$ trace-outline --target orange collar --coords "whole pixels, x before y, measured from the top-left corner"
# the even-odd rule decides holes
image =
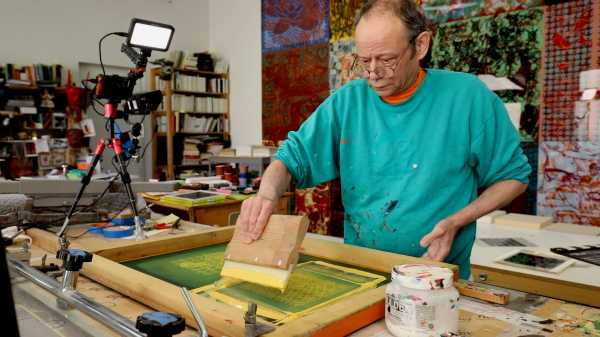
[[[381,97],[385,102],[389,104],[399,104],[404,102],[408,100],[417,90],[423,81],[425,77],[425,72],[422,68],[419,72],[417,79],[411,86],[410,88],[405,91],[393,96]]]

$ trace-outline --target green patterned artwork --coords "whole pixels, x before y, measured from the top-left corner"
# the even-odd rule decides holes
[[[249,301],[257,303],[259,307],[258,314],[262,317],[277,323],[282,323],[303,315],[321,306],[365,289],[373,288],[386,281],[386,276],[317,260],[312,256],[301,255],[300,262],[295,268],[285,291],[227,278],[221,278],[220,273],[223,266],[225,243],[210,246],[163,255],[150,257],[122,263],[126,266],[178,286],[184,286],[200,294],[237,307],[246,307]]]
[[[160,279],[179,286],[184,286],[190,289],[194,289],[211,284],[220,279],[220,274],[223,264],[223,258],[226,244],[219,244],[190,250],[125,262],[123,264],[131,268]]]
[[[245,282],[230,287],[217,290],[220,293],[241,300],[252,301],[261,305],[268,305],[287,312],[299,312],[324,302],[335,298],[343,294],[356,289],[361,285],[344,280],[339,279],[323,274],[312,272],[303,268],[299,267],[292,275],[287,288],[283,294],[279,290]]]
[[[204,289],[207,295],[225,303],[245,307],[248,302],[258,303],[259,315],[279,323],[285,322],[307,313],[325,304],[366,289],[373,288],[385,281],[385,277],[351,268],[344,267],[320,261],[310,261],[298,264],[293,273],[285,291],[281,292],[277,289],[262,286],[246,282],[238,282],[234,281],[224,282],[212,289]]]
[[[537,139],[540,86],[537,75],[540,68],[541,55],[543,36],[543,14],[541,8],[534,8],[526,10],[515,11],[494,16],[480,17],[438,25],[434,39],[431,62],[432,67],[476,74],[490,74],[499,77],[508,77],[525,89],[521,91],[502,91],[496,92],[504,102],[513,102],[522,103],[524,108],[521,119],[521,130],[524,140],[530,140]]]

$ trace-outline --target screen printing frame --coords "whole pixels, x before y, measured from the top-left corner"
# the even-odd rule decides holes
[[[495,259],[494,262],[507,265],[518,268],[534,270],[550,273],[554,273],[556,274],[560,273],[573,264],[574,260],[570,258],[556,254],[540,252],[527,249],[520,248],[507,253],[500,256]],[[513,262],[509,260],[511,258],[520,254],[525,254],[523,255],[538,257],[544,259],[549,259],[561,261],[559,264],[552,268],[547,268],[538,266],[534,266]]]
[[[93,262],[84,264],[82,272],[85,276],[118,292],[157,310],[177,313],[184,316],[188,325],[195,326],[195,322],[182,298],[179,287],[121,264],[122,262],[171,253],[228,242],[233,236],[234,226],[211,229],[202,232],[173,237],[155,238],[139,242],[133,241],[118,244],[106,249],[88,249],[94,252]],[[266,336],[344,336],[384,317],[384,300],[386,283],[378,287],[354,294],[317,309],[307,315],[281,325]],[[393,266],[400,264],[421,263],[442,266],[452,269],[456,279],[458,275],[458,266],[354,246],[316,238],[306,237],[300,249],[301,253],[332,262],[389,274]],[[243,318],[245,308],[241,309],[192,293],[192,299],[205,321],[211,336],[244,336],[245,325]],[[46,241],[45,250],[55,250],[55,236],[43,234],[39,231],[34,235],[34,242]],[[87,249],[73,241],[72,247]]]

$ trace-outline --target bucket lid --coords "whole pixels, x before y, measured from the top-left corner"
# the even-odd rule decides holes
[[[426,290],[443,289],[451,287],[453,284],[453,272],[449,269],[430,265],[420,264],[406,264],[394,266],[392,270],[392,279],[404,287],[414,289]]]

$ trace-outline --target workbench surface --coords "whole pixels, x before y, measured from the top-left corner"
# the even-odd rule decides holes
[[[462,336],[489,337],[504,337],[529,335],[558,337],[595,336],[600,337],[600,309],[570,303],[541,296],[514,291],[511,295],[511,301],[507,306],[503,306],[480,302],[463,296],[459,302],[460,312],[460,332]],[[139,314],[153,310],[84,277],[80,277],[78,284],[78,291],[128,318],[134,320]],[[390,336],[381,320],[353,334],[354,337],[378,336]],[[40,264],[42,254],[48,254],[47,262],[55,261],[51,254],[39,248],[34,246],[32,250],[32,264]],[[91,323],[100,336],[110,336],[115,335],[106,328],[98,324]],[[59,330],[58,336],[70,336],[64,331],[59,331],[69,324],[54,321],[49,325]],[[181,336],[193,336],[193,330],[186,330]],[[20,324],[28,324],[21,321]]]

